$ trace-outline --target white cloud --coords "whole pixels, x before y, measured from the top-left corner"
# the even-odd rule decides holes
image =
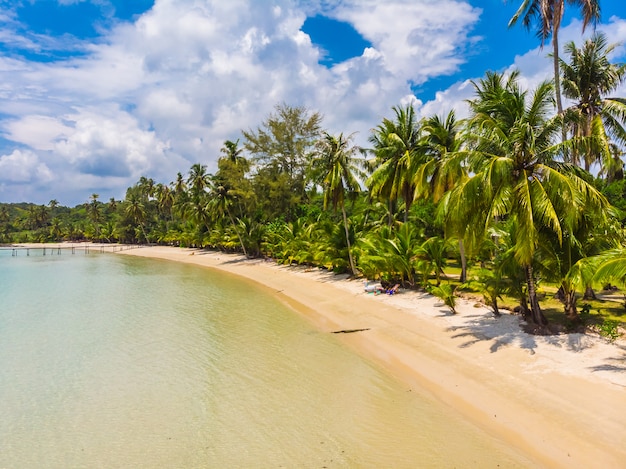
[[[402,80],[410,79],[418,85],[436,75],[453,73],[463,61],[462,51],[467,46],[469,33],[472,24],[478,20],[480,10],[474,8],[464,2],[452,0],[441,0],[381,2],[374,0],[360,0],[347,3],[336,10],[335,15],[338,19],[350,22],[383,55],[387,70]]]
[[[3,185],[10,184],[16,184],[46,182],[51,181],[53,177],[48,167],[40,161],[38,155],[31,151],[27,150],[15,150],[10,154],[0,156],[0,181]]]
[[[398,104],[414,102],[423,115],[444,114],[454,107],[462,118],[463,100],[471,97],[473,90],[469,82],[460,82],[437,94],[433,101],[422,103],[411,94],[411,84],[420,84],[435,76],[454,73],[463,61],[467,48],[477,40],[471,33],[481,11],[460,0],[301,0],[276,0],[269,9],[267,3],[254,0],[156,0],[154,6],[132,23],[120,23],[95,43],[18,33],[15,16],[0,10],[8,20],[0,28],[0,41],[33,50],[49,47],[84,51],[84,55],[57,62],[32,62],[14,57],[0,56],[0,100],[5,117],[0,117],[0,132],[14,147],[4,145],[2,163],[15,184],[27,177],[42,180],[29,191],[22,188],[19,196],[31,196],[33,200],[57,198],[64,203],[83,202],[93,190],[104,198],[121,196],[142,174],[169,183],[178,171],[186,173],[193,162],[207,164],[212,172],[224,139],[239,139],[241,130],[259,125],[279,102],[306,106],[325,115],[324,124],[332,132],[358,133],[355,143],[365,144],[370,130]],[[358,56],[328,69],[318,64],[321,54],[301,28],[307,16],[320,13],[349,23],[373,45]],[[514,60],[529,84],[551,76],[551,63],[544,51],[533,50]],[[624,20],[616,20],[603,26],[614,38],[626,38]],[[579,26],[563,28],[563,42],[579,33]],[[20,164],[42,171],[18,171]],[[61,193],[72,200],[63,201]]]

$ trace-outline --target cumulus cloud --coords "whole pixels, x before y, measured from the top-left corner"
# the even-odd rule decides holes
[[[4,185],[11,184],[29,184],[39,182],[49,182],[53,177],[49,169],[46,164],[40,161],[38,155],[31,151],[27,150],[15,150],[10,154],[0,156],[0,183]]]
[[[94,190],[103,197],[123,197],[125,189],[143,175],[168,183],[179,171],[185,174],[193,163],[200,162],[213,171],[224,140],[240,138],[240,130],[258,126],[278,103],[305,106],[324,115],[324,125],[332,132],[358,132],[356,143],[366,144],[369,131],[398,104],[413,102],[423,115],[442,114],[454,107],[462,118],[464,100],[471,97],[472,87],[466,80],[438,93],[433,101],[422,103],[412,94],[411,87],[443,74],[453,74],[463,62],[469,47],[481,39],[472,32],[481,12],[463,0],[276,0],[271,8],[255,0],[156,0],[153,7],[131,22],[115,23],[92,43],[65,37],[48,37],[29,33],[10,9],[0,6],[0,17],[7,19],[0,27],[0,42],[10,47],[28,51],[61,50],[69,52],[65,60],[34,61],[18,54],[0,55],[0,99],[4,115],[0,116],[1,153],[0,176],[4,182],[3,199],[30,196],[27,200],[58,198],[61,203],[80,203]],[[350,23],[372,45],[358,56],[328,68],[319,64],[321,52],[301,29],[307,16],[319,14]],[[550,76],[550,61],[538,49],[516,58],[514,66],[520,68],[529,84]],[[618,19],[605,25],[615,37],[626,37],[624,21]],[[29,182],[33,188],[11,193],[7,185]],[[571,28],[564,28],[565,41]]]
[[[463,60],[463,53],[468,45],[468,38],[471,27],[478,20],[480,10],[472,7],[466,2],[450,0],[429,1],[381,2],[374,0],[361,0],[344,3],[333,12],[337,18],[349,22],[382,53],[387,71],[404,80],[408,79],[418,84],[436,75],[454,73]]]

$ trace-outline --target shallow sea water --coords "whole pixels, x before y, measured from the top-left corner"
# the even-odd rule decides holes
[[[427,394],[407,387],[343,346],[337,336],[315,330],[312,325],[254,283],[196,266],[109,254],[41,255],[32,250],[29,256],[4,251],[0,253],[0,468],[320,468],[325,467],[376,468],[531,467],[531,463],[501,442],[467,422]]]

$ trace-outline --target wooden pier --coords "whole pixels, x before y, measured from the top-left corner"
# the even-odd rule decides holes
[[[87,254],[94,253],[111,253],[144,247],[141,245],[117,244],[103,244],[81,243],[64,243],[60,244],[23,245],[15,244],[17,245],[0,246],[0,253],[3,251],[11,251],[12,258],[21,253],[30,256],[31,251],[35,254],[40,254],[44,256],[49,255],[59,255],[63,252],[74,254],[79,253]]]

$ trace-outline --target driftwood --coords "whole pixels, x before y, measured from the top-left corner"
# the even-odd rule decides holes
[[[334,331],[330,332],[334,334],[345,333],[353,333],[357,332],[366,331],[370,329],[368,328],[362,328],[360,329],[347,329]]]

